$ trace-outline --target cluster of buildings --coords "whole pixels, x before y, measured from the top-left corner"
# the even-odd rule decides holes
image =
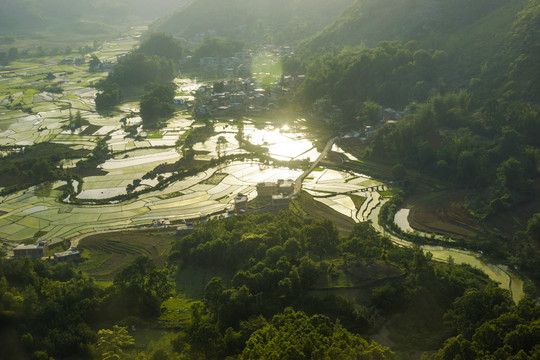
[[[59,64],[62,65],[80,65],[85,64],[86,61],[84,57],[80,56],[78,57],[73,57],[65,58],[59,61]]]
[[[196,112],[203,115],[214,116],[221,116],[233,114],[257,113],[261,113],[273,110],[276,106],[276,102],[281,98],[287,98],[292,93],[292,89],[302,81],[302,76],[284,76],[265,88],[254,78],[241,78],[225,81],[221,92],[214,92],[212,87],[208,86],[202,86],[196,91],[192,93],[193,97],[203,99],[198,105]]]
[[[57,263],[59,262],[72,261],[76,261],[81,259],[81,253],[76,249],[72,248],[66,251],[61,252],[57,252],[50,256],[48,255],[49,251],[48,241],[40,241],[36,244],[20,244],[13,249],[13,256],[15,259],[24,258],[35,258],[47,260]]]
[[[255,61],[257,67],[262,67],[262,70],[269,68],[278,64],[281,58],[294,54],[293,48],[289,46],[276,46],[268,45],[261,48],[256,52],[250,50],[246,50],[237,52],[231,57],[222,57],[212,56],[200,58],[198,65],[209,71],[216,72],[224,76],[249,76],[250,73],[255,72],[253,66]],[[188,56],[182,61],[186,62],[191,60]]]
[[[271,203],[272,209],[276,210],[283,209],[288,209],[291,198],[292,199],[295,189],[295,184],[294,180],[288,179],[284,180],[280,179],[276,183],[268,182],[262,182],[257,184],[257,190],[258,196],[263,197],[271,197]]]
[[[290,201],[293,197],[295,189],[295,182],[291,179],[287,179],[285,180],[281,179],[276,182],[262,182],[257,184],[257,197],[262,198],[271,199],[271,207],[273,210],[288,209],[289,207]],[[248,196],[240,193],[235,197],[234,208],[237,213],[245,213],[248,209]]]
[[[226,76],[242,76],[246,74],[249,69],[251,63],[253,58],[253,53],[250,51],[241,51],[236,53],[231,57],[226,58],[216,57],[203,57],[199,59],[199,66],[200,66],[212,71],[219,72]]]

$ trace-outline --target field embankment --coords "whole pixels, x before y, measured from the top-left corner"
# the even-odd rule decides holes
[[[435,194],[418,194],[407,200],[413,203],[408,219],[411,226],[415,229],[423,232],[432,233],[436,233],[444,235],[465,237],[472,236],[483,230],[483,228],[477,219],[470,214],[465,207],[466,197],[469,193],[466,189]]]
[[[147,256],[153,259],[160,268],[165,264],[172,242],[175,238],[175,233],[170,230],[166,231],[155,230],[137,231],[130,231],[109,233],[92,235],[80,241],[79,246],[84,261],[79,264],[78,268],[98,280],[112,280],[116,274],[137,258],[139,256]]]

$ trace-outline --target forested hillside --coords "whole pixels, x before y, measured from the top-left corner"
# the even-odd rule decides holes
[[[305,73],[306,77],[296,97],[308,110],[336,107],[342,111],[326,115],[336,126],[358,128],[368,125],[378,128],[369,141],[364,156],[394,164],[399,163],[462,188],[470,188],[471,192],[464,207],[481,222],[497,216],[510,215],[522,206],[528,206],[526,213],[516,217],[513,230],[502,236],[492,234],[483,239],[466,239],[468,245],[511,260],[517,266],[538,277],[536,261],[540,248],[531,238],[515,231],[519,228],[524,231],[529,218],[539,210],[537,203],[539,165],[540,103],[540,2],[536,0],[493,1],[473,3],[454,0],[445,2],[431,1],[406,1],[376,12],[382,2],[357,2],[317,36],[302,43],[295,55],[285,60],[284,68],[290,73]],[[407,110],[399,121],[382,126],[377,115],[385,107]],[[384,19],[389,26],[378,23],[374,19]]]
[[[101,34],[105,33],[115,26],[143,19],[150,20],[174,10],[188,0],[158,0],[150,2],[142,0],[85,1],[79,0],[3,0],[0,4],[0,33],[18,36],[23,35],[38,34],[42,36],[48,33],[61,35],[64,31],[75,32],[81,35],[88,34]]]
[[[370,83],[371,93],[366,94],[368,98],[381,98],[376,93],[384,93],[383,105],[400,106],[411,100],[425,100],[430,94],[463,88],[476,87],[479,94],[486,97],[485,91],[496,90],[499,95],[508,90],[517,91],[506,95],[537,101],[538,92],[530,94],[538,75],[537,69],[532,64],[537,64],[539,43],[538,28],[538,1],[513,0],[468,2],[459,0],[445,1],[385,1],[357,1],[322,31],[300,45],[295,60],[291,64],[291,71],[306,71],[309,66],[330,56],[331,61],[339,61],[342,65],[333,71],[342,75],[351,71],[350,64],[367,71],[362,61],[369,57],[377,67],[374,75],[379,74],[394,78],[393,82],[414,92],[404,99],[400,93],[393,95],[396,89],[384,79],[379,79],[375,87]],[[399,41],[399,45],[391,45],[395,50],[388,50],[387,41]],[[478,79],[489,82],[488,86],[479,86]],[[428,72],[418,69],[416,65],[424,66]],[[362,81],[355,86],[367,87]],[[356,55],[362,52],[366,54],[361,57]],[[390,93],[385,89],[389,86]],[[332,87],[332,83],[325,85]],[[408,69],[411,64],[414,68]]]
[[[263,43],[291,44],[310,36],[325,27],[333,17],[339,15],[345,7],[351,4],[353,0],[337,0],[333,1],[319,0],[278,0],[274,1],[258,0],[231,0],[227,1],[215,0],[195,0],[185,8],[155,25],[156,31],[162,31],[187,38],[200,34],[215,35],[232,39]]]
[[[508,6],[517,2],[510,0],[481,0],[477,1],[455,0],[448,1],[434,0],[384,0],[380,1],[372,0],[356,0],[342,15],[336,18],[321,32],[308,41],[310,48],[327,47],[330,43],[339,46],[365,44],[370,47],[383,40],[418,40],[422,45],[429,44],[435,45],[443,43],[455,33],[472,26],[499,9],[505,12],[510,11]],[[525,3],[521,0],[520,4]]]

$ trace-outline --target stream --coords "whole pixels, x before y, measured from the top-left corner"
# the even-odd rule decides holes
[[[514,301],[517,302],[524,296],[523,290],[524,282],[519,276],[505,265],[491,263],[481,254],[471,251],[451,248],[442,246],[426,245],[419,246],[423,251],[432,253],[435,260],[446,262],[451,256],[455,263],[464,263],[470,265],[479,269],[486,273],[491,279],[499,283],[502,288],[509,290]],[[393,234],[387,232],[379,223],[378,219],[381,208],[387,200],[383,200],[371,213],[368,219],[372,221],[373,227],[378,231],[386,235],[397,245],[410,247],[414,245],[411,242],[404,240]],[[408,212],[403,211],[396,214],[400,227],[405,228],[410,228],[407,219]]]

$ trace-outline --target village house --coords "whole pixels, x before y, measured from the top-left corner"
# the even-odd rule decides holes
[[[263,197],[268,197],[274,195],[276,192],[276,183],[272,182],[262,182],[257,184],[257,190],[258,196]]]
[[[276,195],[272,195],[272,207],[274,210],[287,209],[289,208],[289,205],[291,198],[289,195],[278,194]]]
[[[248,209],[248,197],[245,195],[241,193],[239,193],[235,199],[235,203],[234,201],[235,207],[235,212],[239,213],[242,212],[246,212]]]
[[[80,250],[74,249],[73,248],[66,251],[54,253],[53,257],[53,261],[58,263],[59,262],[76,261],[81,259],[81,255],[79,251]]]
[[[22,258],[26,257],[33,258],[41,258],[47,256],[48,250],[48,243],[45,241],[41,241],[37,244],[32,244],[28,245],[22,244],[18,245],[17,247],[13,249],[14,254],[14,258]]]
[[[258,196],[265,197],[276,195],[291,195],[294,191],[295,184],[294,180],[290,179],[282,180],[284,179],[280,179],[276,182],[262,182],[257,184],[257,190]]]
[[[294,180],[290,179],[285,179],[287,180],[280,179],[277,183],[277,190],[278,194],[290,195],[294,192],[295,184]]]

